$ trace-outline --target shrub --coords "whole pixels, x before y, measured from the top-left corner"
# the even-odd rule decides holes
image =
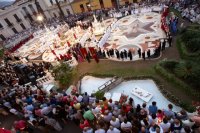
[[[189,52],[198,52],[200,49],[200,38],[195,38],[191,39],[187,42],[189,43],[185,43],[186,46]]]
[[[168,60],[170,61],[163,61],[161,65],[162,66],[167,69],[168,69],[173,72],[174,70],[174,69],[178,63],[179,62],[172,60]]]
[[[54,67],[53,68],[52,75],[54,75],[55,80],[56,80],[58,81],[61,88],[66,87],[68,87],[71,83],[73,74],[72,69],[68,64],[60,63],[60,64]]]
[[[95,97],[100,100],[103,99],[105,93],[102,91],[96,91],[98,92],[94,93]]]
[[[196,91],[193,89],[183,81],[175,77],[175,75],[165,70],[161,65],[162,63],[163,65],[163,61],[162,61],[156,65],[155,68],[156,72],[157,72],[169,81],[173,83],[173,84],[177,86],[177,88],[178,88],[184,91],[189,94],[198,98],[200,98],[200,93],[197,91]]]

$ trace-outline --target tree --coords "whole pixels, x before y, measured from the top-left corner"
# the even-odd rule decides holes
[[[58,65],[53,68],[52,75],[54,75],[55,80],[59,82],[60,88],[65,88],[70,86],[72,79],[73,74],[72,69],[69,65],[61,62],[60,65]]]

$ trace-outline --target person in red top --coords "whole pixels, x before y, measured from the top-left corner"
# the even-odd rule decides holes
[[[24,131],[25,130],[27,126],[25,121],[23,120],[18,120],[20,121],[15,121],[14,123],[14,127],[16,131]]]
[[[86,120],[83,121],[82,119],[80,122],[80,125],[79,125],[81,129],[84,129],[86,127],[90,127],[90,125],[88,121]]]

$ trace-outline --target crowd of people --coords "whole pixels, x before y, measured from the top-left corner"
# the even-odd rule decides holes
[[[62,131],[63,126],[67,126],[68,122],[73,122],[81,129],[83,133],[121,133],[170,133],[168,132],[177,133],[191,133],[195,131],[199,131],[198,129],[200,125],[200,108],[197,109],[197,114],[190,116],[188,114],[184,109],[179,112],[174,112],[172,104],[169,104],[165,109],[161,109],[156,105],[156,101],[153,101],[149,108],[144,102],[142,105],[135,103],[133,98],[129,98],[125,96],[118,101],[112,101],[112,99],[107,99],[104,97],[100,99],[96,98],[93,94],[89,95],[86,92],[82,95],[77,93],[76,87],[73,87],[71,94],[66,94],[65,91],[59,93],[54,90],[50,90],[50,92],[47,92],[40,87],[35,90],[32,89],[32,86],[18,86],[18,85],[11,89],[7,88],[0,90],[0,112],[7,115],[6,111],[17,116],[22,120],[16,121],[13,124],[14,130],[17,132],[21,132],[26,131],[30,132],[37,128],[42,131],[46,128],[57,131]]]
[[[200,25],[200,3],[196,2],[198,1],[187,0],[189,1],[185,0],[177,0],[179,1],[174,3],[174,2],[171,3],[174,8],[180,12],[182,17],[189,20],[189,21],[195,23],[199,23]]]
[[[30,82],[35,85],[36,85],[36,80],[40,78],[45,76],[46,75],[45,70],[50,70],[48,69],[52,66],[51,65],[50,63],[43,62],[45,63],[34,64],[36,63],[28,64],[18,64],[6,63],[2,63],[0,67],[0,86],[13,86],[17,84],[18,85],[23,85]],[[7,58],[9,58],[8,56]]]
[[[152,101],[152,105],[148,106],[144,102],[142,105],[135,103],[133,97],[121,97],[120,101],[114,101],[111,99],[107,99],[104,97],[97,99],[94,94],[88,95],[86,91],[83,95],[78,93],[78,90],[74,85],[71,93],[67,94],[65,90],[62,93],[55,90],[46,91],[41,86],[37,86],[36,79],[45,76],[45,70],[48,70],[52,65],[48,63],[44,63],[28,65],[21,65],[19,66],[6,63],[0,66],[0,85],[5,86],[0,91],[0,115],[15,115],[21,119],[13,123],[13,130],[20,133],[26,131],[31,132],[36,128],[42,131],[46,128],[48,128],[59,132],[63,130],[64,126],[67,126],[68,122],[72,122],[78,126],[82,131],[84,133],[131,133],[185,133],[200,132],[200,106],[195,114],[189,115],[188,112],[182,109],[180,112],[173,112],[173,104],[169,104],[167,108],[162,109],[157,106],[156,101]],[[85,58],[89,63],[91,58],[93,58],[98,62],[98,58],[114,57],[120,60],[124,60],[128,59],[133,60],[133,56],[137,54],[145,60],[146,57],[151,58],[151,56],[159,56],[161,51],[165,49],[167,41],[171,47],[172,41],[172,37],[168,31],[167,37],[164,41],[160,41],[158,46],[152,55],[150,50],[144,51],[137,49],[136,51],[111,49],[106,50],[96,49],[92,49],[88,52],[78,44],[72,48],[67,54],[68,56],[60,56],[58,60],[70,60],[73,55],[78,62],[82,62]],[[76,26],[76,22],[91,14],[90,12],[86,14],[74,15],[70,15],[66,20],[70,27]],[[181,3],[174,5],[176,9],[182,11],[183,16],[187,17],[191,20],[191,15],[185,15],[186,9],[180,8],[183,4]],[[23,85],[31,80],[32,85],[36,85],[37,90],[33,90],[33,86]],[[98,14],[104,13],[108,17],[108,10],[98,11]],[[52,20],[48,25],[56,24],[56,20]],[[176,23],[177,17],[172,20]],[[7,60],[12,60],[11,58],[7,58]],[[193,14],[192,17],[197,16]]]

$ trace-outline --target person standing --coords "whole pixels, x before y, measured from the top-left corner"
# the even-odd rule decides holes
[[[120,55],[118,50],[116,48],[115,53],[117,57],[117,59],[120,59]]]
[[[141,49],[139,47],[138,52],[139,58],[141,58]]]
[[[150,59],[150,49],[148,49],[147,54],[148,59]]]
[[[86,59],[88,62],[89,64],[91,62],[90,57],[89,51],[86,55]]]
[[[124,56],[127,60],[127,52],[124,48]]]
[[[106,53],[108,57],[109,59],[110,57],[110,53],[108,49],[106,52]]]
[[[172,38],[171,34],[168,38],[169,45],[171,48],[172,44]]]
[[[145,60],[145,50],[144,52],[143,50],[142,55],[143,60]]]
[[[130,59],[131,61],[132,59],[132,53],[130,49],[128,52],[128,56]]]
[[[104,49],[102,53],[104,59],[106,56]]]
[[[121,59],[124,60],[124,54],[121,50],[120,55]]]
[[[162,43],[162,51],[165,50],[166,42],[165,38],[164,41]]]

